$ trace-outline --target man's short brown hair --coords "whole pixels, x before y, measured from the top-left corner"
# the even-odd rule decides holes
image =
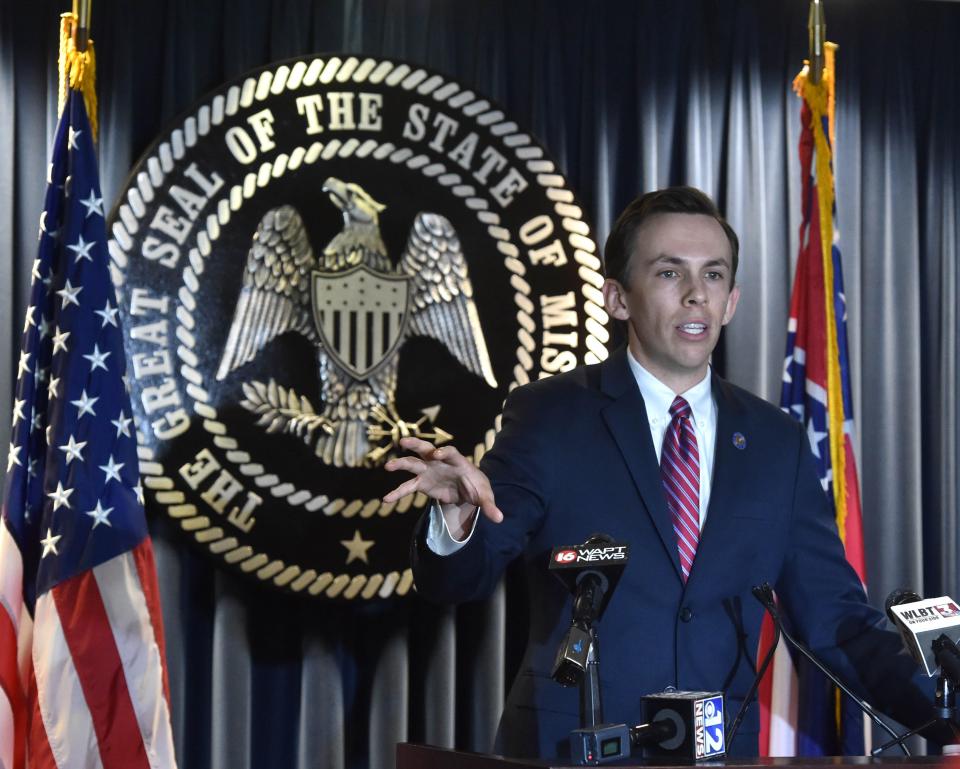
[[[704,214],[713,218],[721,225],[730,243],[732,260],[731,271],[731,286],[734,285],[738,262],[739,241],[735,231],[721,215],[716,205],[710,197],[698,189],[686,186],[675,186],[647,193],[635,199],[625,208],[616,221],[607,239],[604,251],[605,272],[607,277],[617,280],[624,288],[628,286],[630,258],[633,252],[635,236],[641,225],[654,215],[668,213]]]

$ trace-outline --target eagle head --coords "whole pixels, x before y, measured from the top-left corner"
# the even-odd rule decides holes
[[[379,213],[385,210],[385,206],[377,201],[361,187],[354,183],[346,183],[334,177],[328,177],[322,187],[322,191],[328,194],[330,200],[343,214],[344,227],[324,248],[320,266],[322,270],[333,271],[345,269],[364,263],[373,270],[390,271],[391,267],[379,228]]]
[[[377,201],[358,185],[354,183],[346,183],[334,177],[328,177],[323,184],[322,191],[327,193],[332,203],[342,211],[345,225],[366,224],[378,225],[378,216],[386,207]]]

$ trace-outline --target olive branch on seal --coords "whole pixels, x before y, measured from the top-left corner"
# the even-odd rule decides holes
[[[311,403],[305,396],[299,395],[292,389],[279,385],[272,378],[266,383],[255,381],[241,383],[245,398],[240,402],[241,406],[259,416],[257,423],[269,433],[290,433],[298,436],[308,443],[312,441],[314,434],[318,428],[329,434],[335,431],[327,417],[317,414]]]

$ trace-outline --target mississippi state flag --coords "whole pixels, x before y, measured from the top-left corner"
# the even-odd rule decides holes
[[[125,358],[116,300],[108,272],[104,217],[93,142],[82,94],[71,89],[56,132],[19,359],[0,533],[0,768],[68,769],[174,767],[161,619],[152,549],[146,526],[130,400],[125,385]]]
[[[804,424],[823,488],[830,501],[847,557],[863,583],[865,574],[859,487],[852,442],[854,431],[841,257],[837,243],[835,192],[832,158],[834,74],[833,45],[828,43],[826,69],[819,83],[810,82],[806,67],[793,84],[802,101],[801,115],[802,126],[799,149],[802,185],[802,218],[799,253],[791,303],[780,407]],[[855,755],[864,753],[863,721],[859,710],[835,689],[823,675],[799,659],[795,677],[789,669],[790,655],[779,653],[761,692],[761,752],[770,755]]]

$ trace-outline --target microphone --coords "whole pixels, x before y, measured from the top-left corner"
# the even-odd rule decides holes
[[[751,592],[770,615],[781,635],[786,639],[788,643],[817,668],[846,695],[876,724],[893,737],[893,743],[899,744],[905,755],[910,756],[909,751],[903,741],[904,738],[898,735],[884,722],[870,705],[858,697],[834,674],[825,666],[803,645],[789,634],[785,628],[773,595],[773,588],[765,581],[760,585],[753,587]]]
[[[928,677],[940,675],[950,680],[956,687],[960,687],[960,651],[957,646],[960,636],[960,606],[948,595],[924,600],[912,590],[899,589],[890,593],[885,603],[887,615],[900,632],[906,647],[914,658],[924,669]]]
[[[570,735],[571,758],[576,762],[585,765],[596,765],[621,760],[630,756],[631,747],[643,748],[645,757],[670,757],[696,761],[716,759],[724,755],[726,746],[723,729],[724,713],[724,700],[721,692],[666,691],[641,698],[642,715],[646,723],[631,727],[621,724],[604,724],[596,727],[574,730]]]
[[[761,682],[769,666],[773,660],[775,652],[781,637],[780,624],[774,622],[774,638],[762,662],[758,668],[753,681],[741,704],[739,709],[726,735],[727,745],[732,743],[746,713],[748,706],[755,698]],[[763,589],[760,585],[752,588],[754,596],[759,598],[757,592]]]
[[[580,682],[587,668],[594,643],[593,624],[602,617],[628,560],[628,544],[616,543],[608,534],[593,534],[581,545],[555,547],[551,554],[549,568],[567,587],[574,594],[571,625],[558,649],[551,677],[563,686],[573,686]]]

